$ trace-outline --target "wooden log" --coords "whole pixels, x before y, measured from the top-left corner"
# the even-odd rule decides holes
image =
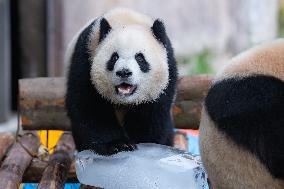
[[[13,147],[1,166],[0,169],[0,189],[16,189],[18,188],[20,183],[21,183],[22,177],[24,172],[29,165],[32,159],[34,154],[36,154],[40,144],[40,141],[38,137],[35,133],[25,133]]]
[[[12,145],[14,141],[14,137],[12,133],[8,132],[3,132],[5,133],[0,133],[0,161],[1,161],[3,157],[4,157],[8,150]]]
[[[196,75],[198,76],[183,77],[179,78],[178,81],[177,89],[178,89],[177,97],[177,101],[196,100],[198,99],[201,100],[206,96],[208,89],[210,86],[212,82],[212,76],[206,75]]]
[[[64,106],[65,84],[65,78],[36,78],[34,79],[22,79],[19,81],[20,107],[20,116],[23,129],[28,130],[48,130],[52,129],[57,130],[70,130],[70,120],[67,118]],[[201,108],[201,103],[211,83],[211,76],[192,76],[190,77],[183,77],[178,80],[178,92],[176,106],[173,110],[174,112],[174,119],[176,127],[181,128],[198,128]]]
[[[70,122],[66,114],[64,107],[65,83],[65,78],[37,78],[35,79],[22,79],[19,81],[20,111],[21,122],[24,130],[47,130],[51,129],[58,130],[70,130]]]
[[[75,151],[75,146],[71,133],[63,133],[60,138],[54,150],[54,152],[51,156],[49,160],[48,166],[44,170],[42,178],[37,188],[38,189],[63,189],[65,184],[70,167],[74,151]]]
[[[42,177],[42,173],[44,172],[48,165],[48,162],[40,160],[36,158],[34,159],[33,159],[30,165],[26,170],[26,171],[23,176],[22,182],[25,183],[39,183]],[[76,176],[75,167],[75,160],[74,162],[72,158],[72,162],[68,173],[66,182],[69,183],[77,183],[79,182]]]
[[[173,108],[173,117],[175,125],[176,128],[189,129],[198,129],[201,116],[202,102],[201,100],[196,100],[198,101],[177,101]]]
[[[44,171],[43,176],[39,185],[38,188],[63,188],[67,177],[68,172],[70,168],[71,162],[75,148],[74,142],[71,133],[64,133],[60,138],[55,148],[54,152],[51,156],[48,164]]]
[[[48,162],[40,160],[36,158],[34,158],[27,169],[26,170],[23,176],[22,181],[24,183],[39,183],[42,177],[42,174],[47,166],[48,166]]]

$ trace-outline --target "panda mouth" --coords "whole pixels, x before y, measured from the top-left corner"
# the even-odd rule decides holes
[[[121,96],[129,96],[131,95],[136,91],[137,87],[136,85],[132,85],[127,83],[122,83],[116,86],[115,87],[116,93]]]

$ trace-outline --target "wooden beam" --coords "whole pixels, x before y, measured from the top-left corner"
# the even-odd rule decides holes
[[[178,89],[177,97],[177,101],[196,100],[198,99],[201,100],[206,96],[208,89],[211,84],[212,80],[212,76],[206,75],[195,75],[197,76],[183,77],[179,78],[177,87]]]
[[[34,158],[29,166],[24,173],[22,182],[25,183],[39,183],[42,177],[43,172],[44,172],[48,165],[48,162],[35,158]],[[69,183],[77,183],[79,182],[76,175],[75,168],[75,162],[72,158],[72,162],[68,173],[66,182]]]
[[[70,130],[70,121],[66,115],[66,112],[64,107],[65,85],[65,78],[36,78],[34,79],[22,79],[19,81],[20,107],[20,115],[23,129],[28,130],[47,130],[51,129],[58,130]],[[178,91],[176,104],[173,108],[174,121],[177,128],[188,128],[197,129],[199,125],[201,106],[202,101],[207,92],[212,80],[211,76],[193,76],[189,77],[183,77],[178,80]]]
[[[64,12],[63,1],[53,0],[48,0],[47,2],[46,0],[47,10],[47,42],[47,74],[49,77],[52,76],[63,76],[64,64],[63,65],[64,60],[63,37],[63,31],[64,25],[63,16]]]
[[[3,132],[5,133],[0,133],[0,161],[1,161],[3,157],[4,157],[8,150],[12,145],[14,141],[15,138],[14,137],[12,133],[8,132]]]
[[[6,120],[10,117],[11,94],[11,88],[10,84],[11,78],[11,65],[10,40],[10,1],[8,0],[0,0],[0,54],[0,86],[1,90],[0,91],[0,122],[8,121]]]
[[[46,76],[46,48],[47,44],[46,31],[46,21],[48,20],[46,16],[46,0],[27,0],[23,1],[19,0],[18,3],[18,7],[19,21],[18,25],[19,29],[19,48],[20,52],[18,56],[19,56],[19,60],[21,69],[21,73],[22,77],[31,77]]]
[[[202,100],[199,100],[195,101],[177,101],[173,108],[173,115],[175,126],[176,128],[189,129],[198,129],[199,125],[200,118],[201,116]]]
[[[13,147],[10,152],[6,158],[3,162],[0,168],[0,189],[17,189],[22,180],[22,177],[26,169],[29,165],[32,159],[34,154],[36,154],[40,144],[40,141],[38,137],[35,133],[25,133]]]
[[[63,133],[60,138],[54,150],[54,152],[51,156],[49,160],[48,166],[44,169],[43,175],[37,189],[63,189],[65,184],[70,167],[74,151],[75,151],[75,146],[71,133]]]
[[[59,130],[70,130],[70,122],[66,114],[64,107],[65,83],[64,78],[37,78],[35,79],[21,79],[19,82],[19,89],[20,103],[19,101],[20,109],[20,116],[22,125],[24,130],[46,130],[50,129]]]

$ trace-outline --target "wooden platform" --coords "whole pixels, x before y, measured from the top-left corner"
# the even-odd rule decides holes
[[[66,182],[73,183],[77,183],[78,181],[76,177],[74,161],[74,154],[75,148],[72,136],[70,132],[64,132],[60,138],[54,150],[54,154],[41,154],[40,140],[36,132],[25,132],[22,136],[18,137],[17,142],[11,133],[0,133],[0,159],[1,163],[0,172],[0,189],[18,189],[20,182],[29,183],[39,183],[38,189],[63,189]],[[175,147],[182,149],[187,150],[187,141],[186,136],[178,132],[175,136]]]
[[[75,172],[74,159],[75,145],[70,131],[70,122],[66,115],[64,107],[64,100],[65,82],[64,78],[36,78],[34,79],[21,79],[19,82],[19,106],[20,112],[19,116],[21,125],[24,131],[19,136],[14,136],[10,133],[0,133],[0,189],[18,189],[20,183],[39,183],[37,189],[63,189],[66,182],[73,183],[78,183]],[[177,96],[175,104],[173,108],[174,121],[177,128],[184,128],[197,129],[199,125],[200,114],[202,101],[207,92],[212,80],[211,76],[194,76],[179,78]],[[44,151],[44,147],[40,143],[39,137],[37,133],[38,130],[61,130],[65,131],[61,136],[54,149],[54,153],[50,154]],[[188,145],[186,136],[181,133],[176,133],[174,142],[175,147],[186,150]],[[91,188],[83,185],[80,188]]]

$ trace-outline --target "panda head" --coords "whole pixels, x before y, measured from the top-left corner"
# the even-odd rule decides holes
[[[152,27],[147,27],[143,25],[135,24],[112,28],[108,21],[104,18],[101,18],[99,26],[99,32],[98,43],[95,52],[91,58],[91,69],[90,73],[92,82],[99,94],[110,101],[115,104],[121,104],[128,105],[145,103],[155,101],[164,91],[167,87],[169,80],[169,72],[167,54],[167,50],[161,41],[166,35],[164,26],[162,22],[157,20],[153,23]]]

